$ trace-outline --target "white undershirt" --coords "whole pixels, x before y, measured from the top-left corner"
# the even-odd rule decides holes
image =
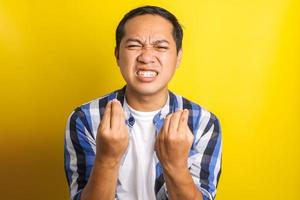
[[[155,200],[155,193],[154,189],[155,181],[155,158],[154,154],[155,132],[155,127],[153,123],[153,117],[160,111],[142,112],[135,110],[128,105],[125,100],[124,104],[127,106],[135,120],[133,127],[131,128],[129,145],[126,154],[125,158],[119,172],[119,180],[120,182],[117,187],[117,195],[119,199],[124,200]]]

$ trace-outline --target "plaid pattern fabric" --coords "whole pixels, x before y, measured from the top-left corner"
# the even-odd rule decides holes
[[[215,115],[194,103],[181,96],[175,94],[169,91],[168,101],[157,115],[152,119],[156,129],[156,134],[158,134],[163,124],[164,120],[167,115],[180,109],[189,109],[189,114],[188,125],[194,136],[193,144],[190,150],[188,161],[188,168],[197,187],[202,194],[205,200],[213,200],[216,195],[216,190],[221,172],[221,162],[222,150],[221,131],[219,121]],[[126,85],[121,89],[113,92],[103,97],[94,100],[82,105],[74,110],[68,119],[65,132],[65,140],[64,157],[65,171],[70,191],[70,195],[72,200],[80,199],[81,192],[88,180],[94,161],[96,150],[96,137],[98,127],[104,113],[105,107],[108,101],[116,98],[124,105],[125,91]],[[158,160],[156,166],[156,179],[154,188],[157,200],[163,200],[168,198],[165,182],[163,176],[163,170]],[[134,124],[134,119],[129,110],[124,110],[126,118],[126,123],[130,130]],[[118,195],[116,192],[115,199],[118,199]]]

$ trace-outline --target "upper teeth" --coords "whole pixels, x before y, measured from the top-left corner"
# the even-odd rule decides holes
[[[153,71],[137,71],[137,75],[145,77],[153,77],[157,75],[157,73]]]

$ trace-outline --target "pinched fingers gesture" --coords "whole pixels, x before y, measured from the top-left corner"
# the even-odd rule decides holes
[[[128,146],[129,136],[127,127],[125,123],[125,118],[123,109],[120,102],[116,100],[111,100],[113,101],[108,102],[105,108],[104,114],[99,126],[97,136],[96,146],[97,150],[96,157],[101,160],[107,162],[105,163],[118,164],[122,157]]]
[[[164,124],[159,134],[156,139],[155,148],[157,156],[161,163],[164,169],[169,170],[175,170],[185,169],[187,166],[187,162],[189,151],[193,142],[193,135],[190,130],[187,123],[188,121],[188,115],[189,113],[187,109],[184,109],[168,115],[165,120]]]

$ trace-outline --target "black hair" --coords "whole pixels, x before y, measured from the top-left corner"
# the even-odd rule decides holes
[[[119,23],[116,30],[116,49],[118,52],[120,45],[121,39],[123,38],[124,34],[124,28],[127,21],[132,18],[138,16],[147,14],[158,15],[164,18],[170,22],[173,26],[173,34],[172,34],[176,44],[177,54],[182,47],[183,30],[176,17],[171,13],[165,9],[160,7],[154,6],[143,6],[134,9],[130,11],[126,14],[124,16]]]

